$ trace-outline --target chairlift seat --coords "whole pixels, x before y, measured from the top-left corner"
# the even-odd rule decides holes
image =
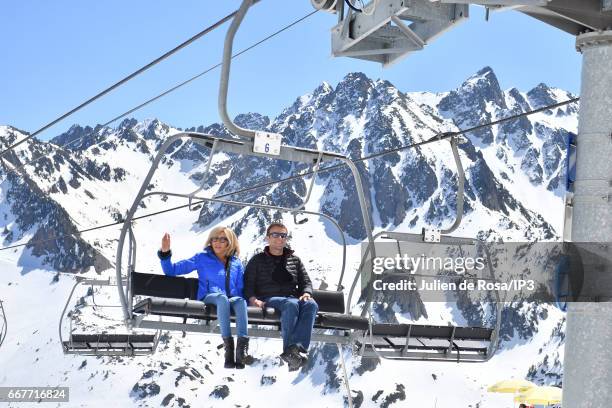
[[[486,359],[488,344],[492,341],[493,329],[478,327],[466,327],[444,326],[397,323],[375,323],[371,325],[371,334],[367,333],[370,329],[368,318],[345,314],[344,297],[342,291],[327,291],[315,290],[312,295],[319,307],[315,323],[315,328],[337,330],[352,330],[364,332],[378,352],[395,357],[403,358],[409,355],[428,353],[440,355],[439,359],[464,358],[465,354],[473,361]],[[215,305],[205,305],[201,300],[196,300],[199,279],[148,274],[132,272],[132,295],[148,296],[137,303],[132,309],[135,314],[154,315],[196,319],[210,321],[217,318]],[[280,314],[274,308],[261,308],[249,306],[247,310],[250,324],[280,326]],[[373,354],[372,344],[365,344],[365,353]],[[232,321],[236,320],[232,311]]]
[[[131,276],[132,295],[150,296],[139,301],[132,309],[133,313],[138,314],[210,320],[216,319],[216,305],[205,305],[201,300],[197,300],[198,278],[177,277],[133,272]],[[319,328],[356,329],[367,330],[367,320],[363,318],[344,314],[344,294],[340,291],[313,290],[313,296],[319,307],[319,311],[315,324]],[[248,306],[247,311],[250,324],[265,324],[280,325],[280,314],[273,308],[262,309],[257,307]],[[232,320],[236,319],[232,311]]]

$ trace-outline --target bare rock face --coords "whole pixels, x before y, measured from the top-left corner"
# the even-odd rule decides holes
[[[229,387],[226,385],[220,385],[215,387],[215,388],[210,394],[211,397],[220,399],[224,399],[229,396],[230,392]]]

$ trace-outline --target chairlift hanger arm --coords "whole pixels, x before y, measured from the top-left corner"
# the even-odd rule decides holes
[[[222,63],[218,102],[218,107],[220,116],[224,124],[229,131],[235,135],[242,136],[247,138],[254,139],[256,131],[243,128],[235,124],[229,116],[227,109],[227,99],[229,83],[229,78],[234,38],[239,27],[247,12],[253,3],[253,0],[243,0],[241,5],[232,22],[228,30],[225,38]]]
[[[449,234],[456,230],[459,226],[463,217],[464,199],[464,193],[465,175],[464,171],[459,154],[458,150],[457,141],[458,137],[454,137],[450,138],[450,142],[456,166],[457,167],[458,179],[456,202],[456,217],[454,223],[449,227],[447,229],[441,230],[441,234]]]

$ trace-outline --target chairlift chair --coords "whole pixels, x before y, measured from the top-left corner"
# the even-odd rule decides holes
[[[215,151],[263,157],[270,157],[253,151],[253,142],[226,138],[196,133],[180,133],[169,138],[160,149],[127,216],[119,240],[116,267],[117,276],[122,276],[123,270],[122,260],[124,243],[127,239],[132,252],[128,259],[128,280],[120,281],[119,292],[128,327],[148,329],[176,330],[185,332],[218,333],[218,327],[209,322],[216,319],[216,308],[212,305],[206,305],[196,298],[198,282],[195,278],[174,277],[137,272],[135,251],[136,243],[131,228],[131,222],[139,205],[146,197],[163,196],[186,198],[192,206],[195,202],[212,202],[235,206],[279,211],[295,215],[315,215],[326,219],[338,229],[343,249],[341,274],[337,287],[341,288],[346,262],[346,244],[344,234],[335,220],[324,213],[304,210],[314,185],[320,163],[324,161],[341,160],[349,166],[355,179],[360,200],[365,210],[365,197],[357,169],[351,160],[339,154],[282,145],[277,159],[315,165],[314,173],[303,202],[294,208],[213,198],[196,195],[202,188],[187,194],[158,191],[145,192],[166,149],[180,138],[188,137],[195,143],[210,149],[209,164]],[[345,344],[351,342],[350,336],[355,327],[363,327],[363,322],[356,326],[355,317],[347,315],[344,305],[344,296],[341,291],[315,291],[314,296],[320,306],[315,327],[321,330],[312,337],[316,340]],[[251,337],[279,337],[280,318],[271,307],[265,310],[255,307],[248,307],[249,322],[253,327],[248,331]],[[361,215],[369,221],[367,212],[363,210]],[[135,296],[145,297],[135,303]],[[161,318],[181,318],[176,321]]]
[[[105,332],[95,333],[76,333],[73,328],[73,315],[69,314],[69,331],[68,340],[63,340],[64,338],[62,329],[67,310],[71,300],[77,288],[82,285],[87,285],[91,288],[90,291],[95,307],[100,308],[119,307],[115,305],[99,305],[95,304],[94,292],[94,287],[105,287],[116,286],[111,280],[89,279],[77,277],[77,280],[73,287],[62,312],[59,325],[59,336],[62,349],[65,354],[71,354],[95,356],[133,356],[154,354],[159,341],[159,330],[156,334],[136,333],[129,332],[125,333],[109,333]]]
[[[372,315],[372,290],[368,289],[361,317],[368,316],[368,326],[365,338],[358,344],[361,356],[406,360],[416,360],[470,362],[484,362],[492,358],[498,346],[498,338],[501,321],[502,304],[498,292],[494,291],[495,322],[492,328],[480,327],[434,326],[419,324],[400,324],[374,323]],[[366,267],[370,265],[366,260],[371,250],[371,242],[379,238],[396,241],[400,252],[400,242],[457,245],[478,245],[478,241],[470,238],[456,237],[449,235],[459,227],[463,216],[465,174],[458,151],[458,144],[465,140],[455,137],[449,139],[458,174],[458,188],[456,202],[456,216],[452,225],[446,229],[424,228],[421,234],[387,231],[382,231],[376,234],[365,250],[358,273],[355,277],[349,292],[347,303],[350,303],[358,281],[361,274],[362,289],[366,289],[372,282],[373,277],[372,270]],[[496,281],[493,268],[487,248],[483,245],[491,280]],[[426,278],[435,276],[419,275]]]

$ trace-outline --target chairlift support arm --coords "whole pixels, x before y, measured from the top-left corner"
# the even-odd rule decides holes
[[[221,74],[218,103],[219,114],[224,124],[229,131],[236,135],[252,139],[255,137],[255,131],[242,128],[235,124],[229,116],[227,110],[227,96],[228,92],[232,53],[234,37],[242,21],[248,10],[253,3],[253,0],[243,0],[241,5],[233,20],[228,30],[225,38],[222,63]]]

